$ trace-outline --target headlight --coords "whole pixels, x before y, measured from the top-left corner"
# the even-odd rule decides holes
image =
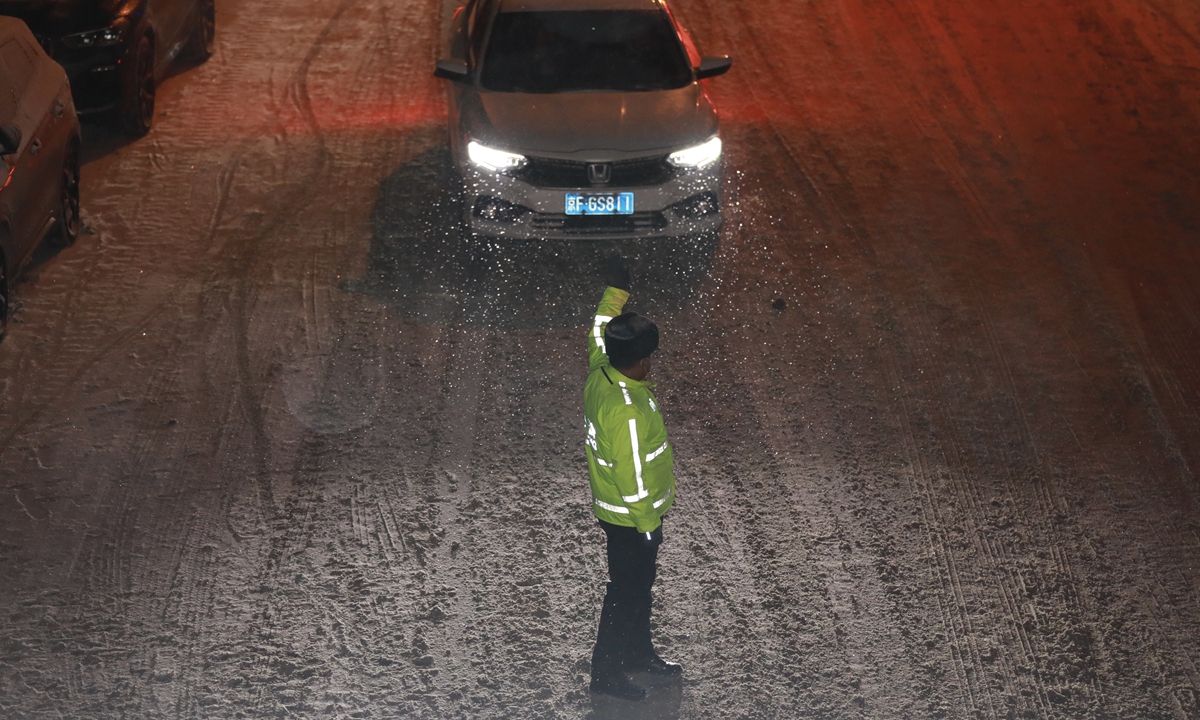
[[[668,157],[668,161],[677,167],[698,168],[706,167],[720,158],[722,147],[720,137],[714,137],[702,144],[672,153]]]
[[[120,43],[122,39],[122,32],[113,26],[101,29],[74,34],[62,38],[63,44],[70,48],[77,49],[112,46]]]
[[[492,171],[501,171],[517,169],[524,166],[527,162],[525,156],[487,147],[471,140],[467,146],[468,155],[472,162]]]

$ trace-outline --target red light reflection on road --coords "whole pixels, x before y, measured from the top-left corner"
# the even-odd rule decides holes
[[[445,102],[440,93],[435,95],[416,95],[386,103],[372,102],[338,106],[313,102],[314,113],[319,126],[324,130],[379,131],[426,127],[435,124],[444,124],[447,116]]]

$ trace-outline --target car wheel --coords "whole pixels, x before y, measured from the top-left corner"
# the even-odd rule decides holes
[[[69,145],[63,165],[60,190],[59,231],[55,237],[57,246],[64,247],[72,245],[78,237],[81,224],[80,209],[80,156],[78,142],[74,140]]]
[[[152,37],[144,35],[139,39],[133,55],[130,76],[126,78],[125,99],[122,109],[122,120],[126,130],[135,137],[143,136],[149,132],[153,119],[156,91],[154,68],[154,46]]]
[[[6,259],[0,254],[0,341],[2,341],[6,333],[8,320],[9,308],[8,298],[9,294],[6,271]]]
[[[184,52],[185,59],[195,63],[202,63],[208,60],[213,53],[215,45],[215,0],[200,0],[192,32]]]

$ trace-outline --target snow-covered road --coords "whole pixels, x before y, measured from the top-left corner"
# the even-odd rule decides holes
[[[1200,719],[1200,8],[1184,0],[956,2],[952,0],[678,0],[673,6],[706,54],[731,53],[735,69],[710,83],[726,137],[726,227],[719,238],[689,242],[465,243],[455,226],[442,85],[432,77],[446,6],[400,0],[219,0],[217,54],[165,81],[153,132],[133,144],[99,125],[86,125],[83,212],[91,232],[59,254],[43,253],[16,290],[17,311],[0,351],[0,716],[7,718],[1129,718]],[[602,290],[600,258],[624,252],[637,268],[632,305],[659,320],[664,341],[654,374],[676,452],[680,499],[666,521],[655,617],[662,653],[685,664],[683,684],[656,687],[641,705],[589,698],[585,681],[604,582],[603,536],[590,517],[581,429],[585,326]]]

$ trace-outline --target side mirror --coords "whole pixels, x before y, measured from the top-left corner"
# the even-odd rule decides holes
[[[732,62],[730,56],[723,56],[719,57],[704,57],[699,66],[695,70],[697,80],[713,77],[726,73],[731,68]]]
[[[5,155],[13,153],[19,149],[23,135],[21,129],[15,125],[0,126],[0,154]]]
[[[437,77],[459,82],[468,82],[470,77],[468,67],[466,62],[462,60],[439,60],[436,64],[434,75]]]

